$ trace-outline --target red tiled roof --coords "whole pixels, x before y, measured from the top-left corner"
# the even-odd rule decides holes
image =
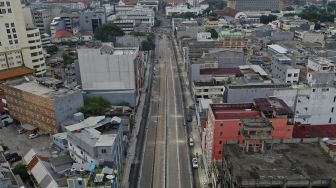
[[[243,75],[239,68],[208,68],[204,69],[200,69],[200,74],[203,75],[230,75],[235,74],[237,76],[241,76]]]
[[[38,162],[39,160],[37,156],[34,156],[32,160],[30,161],[26,167],[28,171],[31,171],[35,166]]]
[[[308,125],[294,126],[293,133],[293,138],[322,138],[326,137],[331,138],[336,138],[336,124],[331,124],[333,125]]]
[[[239,11],[235,9],[233,9],[229,7],[225,7],[224,9],[220,10],[216,10],[213,12],[220,16],[226,16],[235,17],[235,16]]]
[[[4,81],[27,75],[32,75],[34,72],[35,71],[31,69],[26,67],[19,67],[15,68],[6,70],[0,71],[0,81]]]
[[[71,32],[67,31],[60,31],[56,32],[56,38],[68,38],[73,36],[73,34]]]

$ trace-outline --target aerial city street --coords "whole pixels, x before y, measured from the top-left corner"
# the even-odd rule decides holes
[[[0,188],[216,188],[334,188],[336,183],[336,0],[0,0]]]

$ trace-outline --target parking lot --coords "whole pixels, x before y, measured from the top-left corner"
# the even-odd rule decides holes
[[[28,135],[31,134],[27,132],[23,134],[19,134],[17,130],[19,129],[19,126],[13,124],[8,126],[1,129],[0,130],[0,145],[4,145],[8,147],[9,147],[9,152],[14,153],[12,152],[16,152],[23,157],[28,151],[32,148],[42,151],[44,151],[48,150],[52,148],[52,144],[51,140],[49,136],[42,135],[36,138],[32,139],[28,139]]]

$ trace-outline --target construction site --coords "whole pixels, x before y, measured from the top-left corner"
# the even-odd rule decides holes
[[[334,179],[336,176],[336,164],[326,152],[322,149],[318,143],[294,144],[284,144],[267,144],[264,151],[256,153],[252,152],[246,152],[242,146],[238,145],[226,145],[224,151],[221,173],[222,181],[222,187],[227,188],[253,188],[258,187],[281,188],[308,188],[335,187]]]

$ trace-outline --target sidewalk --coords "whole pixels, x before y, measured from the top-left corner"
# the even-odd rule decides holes
[[[142,117],[143,110],[145,99],[145,98],[147,94],[146,90],[148,86],[148,80],[149,72],[151,64],[149,63],[150,59],[147,64],[146,67],[146,72],[145,77],[144,84],[141,95],[139,98],[140,101],[136,111],[135,122],[136,122],[129,140],[128,145],[127,155],[125,160],[125,164],[124,171],[122,177],[121,187],[125,188],[129,187],[129,177],[132,163],[135,157],[135,152],[137,140],[137,136],[139,132],[140,124]]]
[[[207,174],[207,163],[204,163],[204,156],[202,152],[202,143],[201,134],[199,127],[200,125],[197,124],[197,120],[193,120],[191,124],[191,133],[190,133],[194,140],[195,144],[193,148],[193,153],[195,157],[197,152],[198,154],[199,163],[198,174],[200,183],[200,187],[205,188],[203,187],[207,187],[208,181]],[[186,107],[192,106],[196,104],[195,103],[189,89],[189,85],[187,73],[182,62],[183,62],[183,59],[179,49],[178,48],[176,41],[174,43],[175,50],[176,48],[178,62],[181,70],[182,70],[182,75],[181,79],[184,86],[182,87],[183,93],[186,99]]]

